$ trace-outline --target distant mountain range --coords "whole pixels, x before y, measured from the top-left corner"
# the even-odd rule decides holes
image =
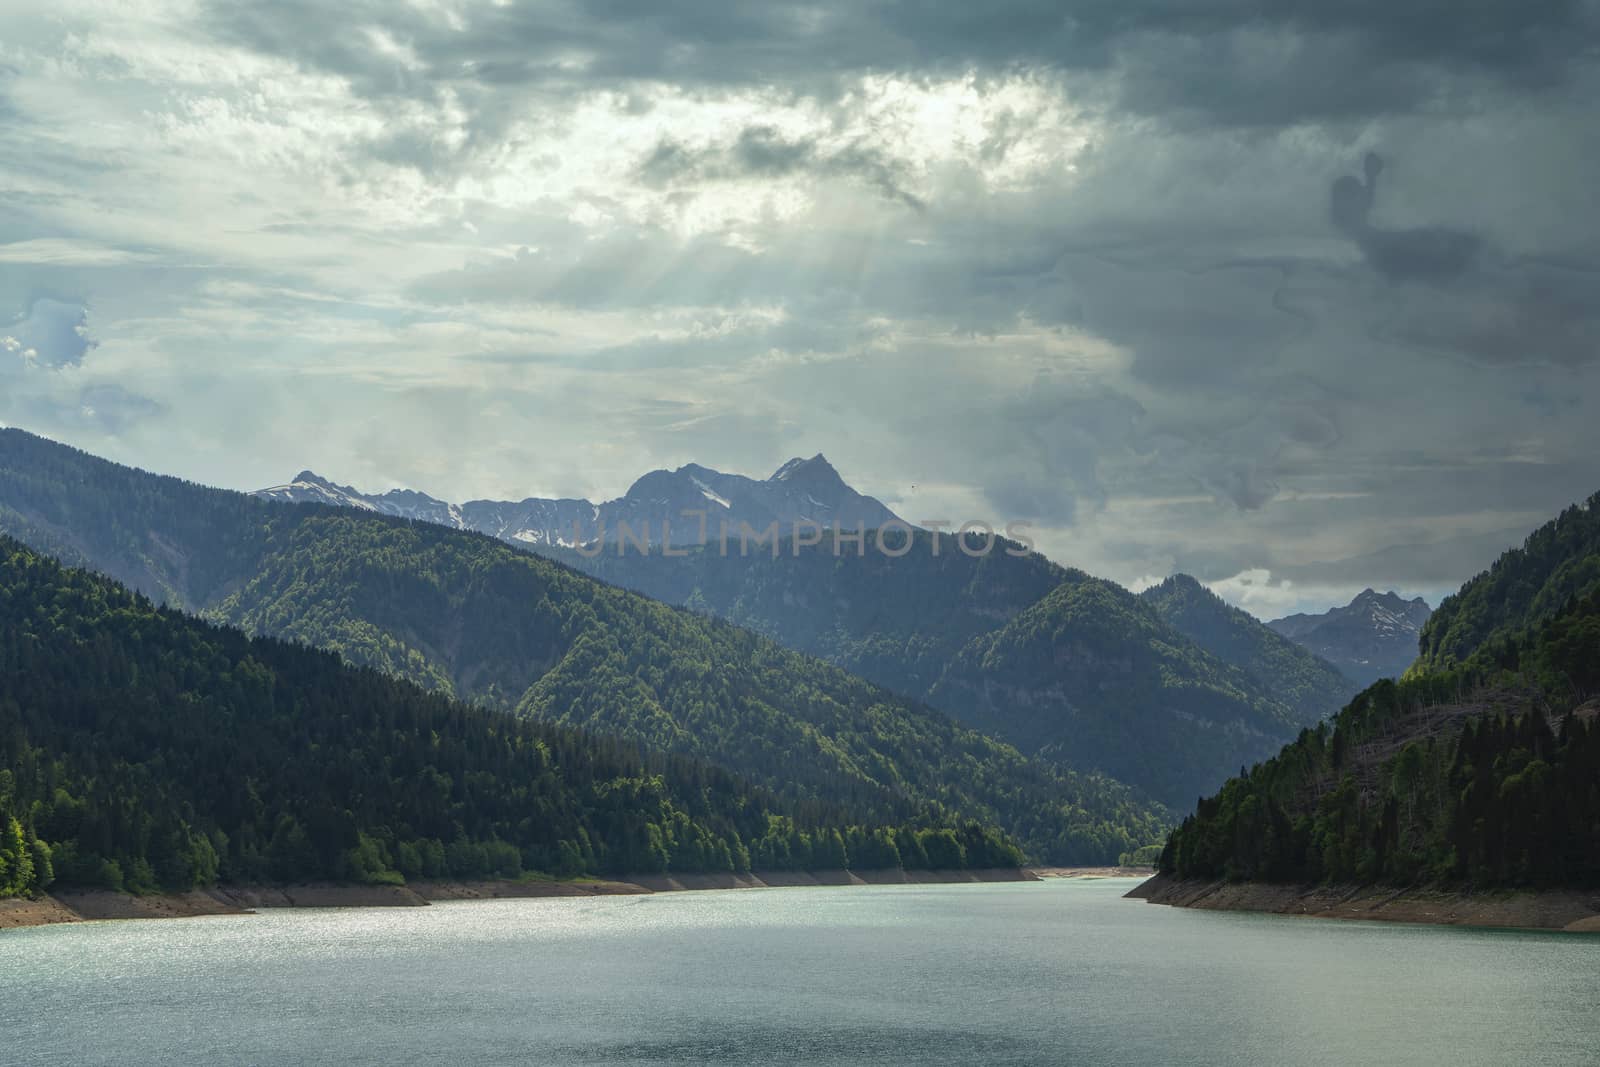
[[[1421,597],[1407,601],[1393,592],[1378,593],[1368,588],[1346,605],[1321,614],[1296,614],[1267,623],[1271,629],[1337,666],[1346,676],[1363,687],[1383,677],[1400,677],[1417,657],[1419,637],[1432,612]]]
[[[1398,681],[1380,680],[1365,690],[1327,726],[1305,733],[1273,759],[1254,766],[1201,803],[1170,839],[1159,862],[1164,873],[1186,879],[1270,882],[1301,887],[1317,883],[1386,884],[1401,887],[1584,889],[1600,885],[1600,599],[1600,493],[1546,524],[1443,602],[1421,627],[1419,653]],[[1426,606],[1368,590],[1338,619],[1359,634],[1378,629],[1408,635]]]
[[[769,792],[800,819],[840,809],[864,826],[979,824],[1009,832],[1035,859],[1056,863],[1107,863],[1156,839],[1169,814],[1137,791],[1101,775],[1075,774],[956,723],[949,716],[733,625],[646,599],[478,533],[346,507],[283,504],[122,467],[14,429],[0,429],[0,531],[74,566],[93,568],[171,606],[257,634],[299,642],[491,709],[609,735],[627,744],[714,764]],[[462,769],[455,780],[470,792],[470,776]]]
[[[952,535],[918,531],[910,550],[901,558],[786,542],[779,553],[724,554],[714,545],[675,555],[607,552],[590,559],[570,550],[536,548],[582,571],[662,601],[718,616],[929,704],[970,725],[1073,770],[1100,770],[1172,804],[1187,803],[1242,765],[1266,757],[1291,737],[1343,706],[1355,689],[1337,670],[1181,575],[1141,598],[1115,584],[1007,545],[975,558],[961,552]]]
[[[1156,606],[1107,581],[1034,555],[1014,556],[999,551],[974,559],[960,553],[949,535],[918,534],[917,548],[902,558],[832,553],[822,546],[784,552],[778,560],[697,551],[681,561],[633,555],[582,561],[594,573],[657,597],[722,616],[922,700],[970,725],[1073,769],[1104,771],[1175,805],[1203,790],[1237,766],[1263,757],[1290,736],[1338,708],[1350,690],[1335,673],[1329,689],[1303,707],[1283,695],[1277,677],[1255,677],[1174,627]],[[1269,640],[1280,640],[1253,619],[1249,622]]]
[[[1005,541],[978,558],[961,552],[953,536],[918,530],[905,556],[795,543],[794,521],[873,528],[898,519],[877,501],[851,489],[821,455],[788,463],[763,482],[694,465],[645,475],[621,499],[596,506],[583,501],[476,502],[457,507],[403,490],[370,497],[311,475],[256,495],[278,500],[328,503],[479,530],[662,602],[709,613],[823,659],[1068,769],[1109,774],[1169,804],[1187,804],[1243,765],[1261,759],[1347,702],[1355,688],[1337,670],[1181,575],[1139,598],[1115,584],[1057,564]],[[623,520],[658,532],[665,517],[683,554],[608,549],[598,554],[575,551],[573,532],[536,525],[567,504],[566,516],[599,515],[584,538],[595,537],[604,518],[609,542]],[[742,553],[679,538],[678,510],[708,507],[731,523],[780,524],[782,551]]]
[[[1290,708],[1298,721],[1312,725],[1333,712],[1354,696],[1359,687],[1332,663],[1264,624],[1248,613],[1230,605],[1191,576],[1178,574],[1140,594],[1169,624],[1216,657],[1239,668],[1261,688]]]
[[[814,524],[824,529],[875,529],[901,520],[877,499],[862,495],[848,485],[822,454],[791,459],[763,481],[694,464],[646,473],[622,497],[599,503],[582,499],[529,498],[519,501],[475,500],[456,505],[413,490],[398,489],[371,495],[306,470],[286,484],[257,491],[254,495],[284,502],[329,504],[422,521],[488,534],[511,543],[532,546],[573,546],[626,539],[648,545],[691,545],[717,539],[723,527],[736,539],[743,524],[759,535],[776,523],[780,533],[791,533],[797,524]]]

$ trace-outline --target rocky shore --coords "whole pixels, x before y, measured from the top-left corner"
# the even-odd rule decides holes
[[[1367,885],[1300,886],[1179,879],[1157,874],[1131,891],[1126,896],[1176,907],[1269,913],[1331,919],[1363,920],[1589,932],[1600,932],[1600,891],[1567,890],[1470,892],[1436,888],[1407,888]]]
[[[277,887],[220,887],[174,894],[135,895],[104,890],[64,891],[32,899],[0,899],[0,929],[97,920],[163,918],[249,914],[262,909],[284,907],[418,907],[439,901],[650,894],[672,891],[820,886],[1000,882],[1037,880],[1037,876],[1025,869],[904,871],[897,869],[875,871],[755,872],[744,874],[696,874],[636,876],[623,880],[512,880],[465,882],[419,882],[401,886],[377,886],[320,884]]]

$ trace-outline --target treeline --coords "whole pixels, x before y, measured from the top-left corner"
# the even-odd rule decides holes
[[[785,541],[777,555],[691,547],[679,555],[603,552],[591,560],[574,550],[540,546],[537,551],[652,597],[724,618],[929,704],[984,732],[1077,772],[1102,772],[1166,803],[1183,801],[1223,780],[1242,761],[1272,754],[1304,725],[1334,713],[1356,690],[1331,667],[1207,592],[1191,578],[1174,579],[1141,596],[1033,554],[1013,557],[1006,542],[977,557],[966,555],[955,535],[917,531],[905,556],[832,551],[830,542],[807,546]],[[1095,862],[1116,862],[1115,852]]]
[[[0,430],[0,530],[118,578],[151,595],[252,633],[297,641],[484,707],[621,738],[626,743],[718,765],[799,810],[837,808],[862,821],[890,827],[928,817],[1000,827],[1039,862],[1098,864],[1160,839],[1171,822],[1166,809],[1100,773],[1073,774],[953,722],[949,717],[738,627],[646,599],[478,534],[322,506],[288,506],[130,470],[14,430]]]
[[[317,507],[272,505],[270,548],[251,579],[213,607],[214,614],[249,631],[275,634],[337,651],[346,658],[530,718],[591,730],[725,767],[792,802],[834,804],[891,825],[926,809],[999,827],[1022,843],[1030,857],[1052,862],[1100,863],[1159,838],[1168,823],[1162,808],[1103,775],[1068,773],[838,669],[723,621],[698,616],[591,580],[487,538],[434,526]]]
[[[106,580],[64,568],[0,536],[0,896],[34,892],[52,883],[133,890],[179,890],[215,882],[400,881],[406,878],[514,877],[532,870],[559,876],[816,868],[1017,866],[1019,849],[995,829],[912,811],[899,825],[878,824],[816,800],[784,801],[700,760],[643,753],[632,743],[483,710],[301,646],[247,636],[156,606]]]
[[[1571,595],[1554,616],[1528,628],[1519,616],[1498,627],[1484,627],[1459,668],[1379,683],[1361,694],[1330,726],[1307,731],[1281,754],[1232,780],[1174,832],[1162,854],[1161,868],[1179,876],[1284,882],[1352,881],[1469,883],[1480,886],[1600,886],[1600,706],[1600,591],[1580,599]]]
[[[962,551],[955,535],[915,530],[903,555],[890,556],[868,545],[866,551],[833,551],[831,540],[815,545],[797,544],[792,536],[781,538],[776,558],[769,550],[740,554],[736,539],[725,553],[715,545],[686,547],[666,556],[658,547],[649,552],[603,552],[593,558],[563,546],[540,546],[535,550],[586,573],[661,601],[713,615],[839,666],[898,693],[923,698],[938,681],[949,662],[967,643],[1034,603],[1075,573],[1036,554],[1012,556],[1019,547],[1001,539],[988,551],[974,556]],[[884,535],[892,552],[906,544],[904,530]],[[968,539],[969,551],[980,552],[983,542],[974,535]]]
[[[1529,535],[1522,546],[1508,550],[1486,571],[1465,583],[1460,591],[1444,600],[1421,630],[1419,658],[1411,669],[1413,673],[1448,670],[1467,662],[1483,645],[1518,634],[1522,638],[1581,598],[1600,590],[1600,496],[1599,492],[1582,503],[1567,508],[1558,517]]]
[[[94,569],[171,606],[198,612],[215,593],[253,565],[262,552],[266,529],[260,521],[262,502],[244,494],[224,493],[175,478],[158,476],[96,459],[85,452],[6,426],[0,429],[0,530],[71,566]]]
[[[1150,603],[1111,582],[1077,573],[997,629],[971,642],[954,659],[930,698],[944,707],[964,706],[963,721],[1014,742],[1020,749],[1073,768],[1099,768],[1118,780],[1139,784],[1168,804],[1212,787],[1243,760],[1266,757],[1295,735],[1299,723],[1285,705],[1265,695],[1238,668],[1214,658],[1170,626]]]
[[[1334,666],[1224,600],[1190,575],[1176,574],[1138,594],[1174,628],[1222,662],[1238,666],[1258,688],[1289,708],[1297,725],[1313,725],[1337,712],[1359,689]]]

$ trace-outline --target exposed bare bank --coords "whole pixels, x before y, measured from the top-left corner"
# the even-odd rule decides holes
[[[840,885],[974,883],[1037,880],[1032,872],[1021,869],[989,869],[966,871],[872,871],[760,872],[737,874],[640,876],[624,880],[437,882],[420,882],[402,886],[307,885],[280,887],[222,887],[177,894],[135,895],[104,890],[58,892],[35,899],[0,899],[0,929],[96,920],[189,917],[212,915],[244,915],[269,907],[417,907],[436,901],[650,894],[670,891]]]
[[[1600,932],[1600,892],[1572,890],[1464,892],[1425,888],[1407,889],[1370,885],[1298,886],[1179,879],[1159,874],[1126,894],[1149,902],[1187,908],[1263,912],[1307,917],[1592,932]]]

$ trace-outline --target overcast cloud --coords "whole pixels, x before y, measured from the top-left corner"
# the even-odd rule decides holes
[[[690,462],[764,476],[789,456],[826,452],[848,480],[908,516],[1034,521],[1050,556],[1137,586],[1186,569],[1262,616],[1324,607],[1369,585],[1439,597],[1562,506],[1600,487],[1600,144],[1597,4],[1141,0],[716,4],[703,1],[240,3],[0,3],[0,419],[127,462],[239,489],[274,484],[307,467],[371,491],[405,485],[448,498],[617,495],[644,470]]]

